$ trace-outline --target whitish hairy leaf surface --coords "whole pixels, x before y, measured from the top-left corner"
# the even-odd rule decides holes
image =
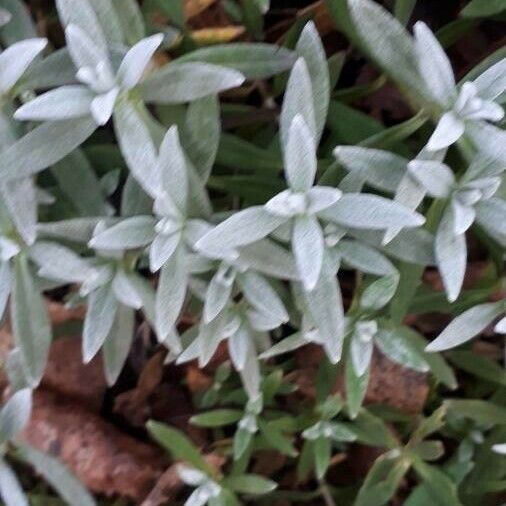
[[[456,97],[456,84],[451,64],[443,49],[432,32],[424,22],[417,22],[414,27],[415,41],[415,49],[418,60],[418,64],[420,72],[428,88],[437,102],[446,107],[451,106]]]
[[[106,229],[102,232],[92,238],[88,245],[92,248],[107,250],[117,250],[137,248],[142,247],[150,243],[155,238],[155,229],[154,231],[155,219],[151,216],[136,216],[126,219]]]
[[[329,72],[324,49],[318,32],[314,23],[311,21],[307,23],[302,32],[296,47],[297,53],[305,59],[311,81],[314,109],[316,141],[320,139],[326,120],[329,102],[330,94]]]
[[[0,495],[5,503],[6,506],[30,506],[27,499],[16,476],[10,467],[0,458]]]
[[[101,347],[110,331],[113,324],[118,306],[117,300],[111,285],[107,284],[92,292],[88,297],[88,306],[84,324],[82,346],[83,344],[83,359],[85,363],[91,361]]]
[[[28,422],[31,414],[32,402],[32,393],[30,389],[26,388],[14,393],[4,405],[0,412],[0,438],[2,443],[10,440],[16,436],[19,432],[23,430],[25,426]]]
[[[103,31],[98,18],[89,0],[57,0],[56,4],[60,18],[65,27],[73,24],[79,27],[88,34],[91,39],[105,52],[107,44]]]
[[[295,218],[293,230],[292,243],[292,247],[298,271],[302,282],[306,290],[312,290],[315,286],[319,278],[323,259],[324,249],[324,241],[322,231],[317,219],[313,216],[300,216]]]
[[[309,190],[313,184],[317,169],[316,148],[315,143],[310,131],[304,121],[302,115],[296,115],[293,120],[290,126],[286,148],[284,152],[285,171],[288,182],[293,191],[297,192],[301,192]]]
[[[280,119],[280,133],[282,141],[282,146],[287,147],[292,123],[295,117],[300,114],[310,132],[314,142],[316,142],[316,129],[315,114],[313,100],[313,94],[311,80],[306,62],[303,58],[299,58],[293,67],[289,77],[285,93]]]
[[[179,63],[174,62],[153,73],[139,85],[139,90],[143,99],[148,102],[167,103],[183,103],[202,98],[211,94],[215,94],[228,89],[240,86],[244,80],[244,76],[237,71],[210,64],[193,62]]]
[[[423,93],[423,89],[416,64],[416,55],[413,41],[403,26],[381,6],[372,0],[349,0],[349,7],[350,14],[354,23],[354,27],[362,43],[375,62],[398,82],[407,87]]]
[[[349,171],[373,186],[388,192],[392,192],[399,184],[405,172],[408,161],[401,157],[387,151],[374,149],[351,146],[339,146],[334,151],[334,155],[338,161]]]
[[[162,341],[171,333],[182,308],[185,299],[187,284],[187,271],[184,251],[184,246],[179,246],[169,260],[164,265],[161,270],[156,298],[156,328],[159,340]]]
[[[408,163],[409,174],[432,196],[438,198],[444,198],[449,195],[455,182],[455,178],[453,173],[449,167],[441,162],[429,160],[414,160]]]
[[[261,79],[289,69],[295,61],[297,55],[285,48],[263,43],[231,43],[226,45],[217,45],[198,49],[194,51],[190,52],[176,60],[176,62],[203,62],[233,69],[239,72],[247,79]]]
[[[432,352],[441,351],[453,348],[462,344],[468,341],[480,333],[506,310],[505,303],[501,301],[496,303],[487,303],[476,306],[468,310],[461,314],[452,321],[439,336],[426,347],[426,350]]]
[[[142,40],[133,46],[127,53],[122,61],[118,71],[117,77],[124,88],[129,89],[135,86],[141,79],[153,55],[163,41],[163,34],[156,34]]]
[[[106,379],[109,385],[113,385],[117,380],[130,350],[133,339],[135,318],[135,314],[133,310],[122,304],[119,304],[114,321],[103,347],[103,353]]]
[[[460,292],[465,274],[467,254],[466,238],[464,234],[456,234],[454,230],[454,220],[450,209],[448,208],[443,217],[437,231],[435,241],[435,255],[438,268],[440,272],[448,299],[451,303],[456,300]]]
[[[9,148],[0,154],[0,176],[3,180],[23,178],[35,174],[60,160],[84,142],[96,129],[96,125],[91,116],[54,122],[47,122],[33,129]],[[52,141],[58,139],[57,143]]]
[[[159,171],[156,150],[149,131],[140,114],[136,107],[128,101],[122,101],[117,106],[114,113],[115,119],[114,123],[116,132],[121,150],[127,164],[133,176],[143,189],[154,198],[159,194],[161,187],[161,177]]]
[[[81,117],[89,115],[93,95],[87,87],[78,85],[70,85],[61,87],[50,91],[34,99],[20,107],[13,116],[17,119],[23,121],[29,120],[36,121],[50,121]]]
[[[36,286],[30,272],[27,258],[22,255],[18,255],[15,260],[14,267],[14,278],[12,292],[12,322],[16,346],[20,349],[24,373],[29,382],[38,385],[43,373],[51,340],[51,330],[46,308],[41,295]]]
[[[391,227],[417,227],[424,224],[425,218],[421,215],[395,202],[379,196],[371,194],[344,194],[336,204],[320,213],[322,218],[338,224],[355,228],[374,229],[385,229]]]
[[[227,255],[237,247],[246,245],[262,239],[267,236],[275,229],[284,223],[285,219],[269,213],[261,206],[255,206],[238,212],[217,226],[198,241],[197,240],[196,246],[198,250],[205,254],[219,254]]]
[[[39,38],[20,41],[12,45],[0,53],[0,90],[5,93],[11,89],[21,77],[32,62],[43,50],[47,44],[47,39]]]

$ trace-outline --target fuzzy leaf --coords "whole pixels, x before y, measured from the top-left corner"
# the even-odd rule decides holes
[[[135,314],[133,310],[119,303],[112,326],[103,346],[104,368],[107,382],[110,386],[115,384],[126,360],[133,340],[134,334]]]
[[[53,121],[86,116],[90,114],[91,103],[93,99],[93,95],[87,87],[78,85],[71,85],[69,86],[63,86],[47,92],[26,103],[15,112],[14,117],[21,121]]]
[[[506,309],[503,302],[488,303],[475,306],[456,317],[443,331],[439,336],[426,347],[426,351],[432,352],[441,351],[453,348],[462,344],[468,341],[483,331],[496,318],[503,313]]]
[[[285,219],[269,213],[261,206],[254,206],[235,213],[202,237],[195,245],[198,250],[205,254],[222,254],[226,255],[238,247],[250,244],[266,237],[273,231],[283,223]]]
[[[29,388],[25,388],[14,393],[3,406],[0,412],[0,441],[3,443],[10,441],[20,432],[24,429],[30,418],[32,406],[32,393]]]
[[[191,62],[202,62],[229,68],[241,73],[247,79],[262,79],[290,69],[296,58],[294,53],[285,48],[273,45],[261,43],[231,43],[224,45],[215,45],[210,47],[200,48],[185,55],[176,60],[176,63]]]
[[[10,467],[5,463],[3,459],[0,459],[0,495],[5,503],[5,506],[30,506],[27,499],[16,476]]]
[[[121,221],[96,235],[90,240],[89,244],[90,248],[106,250],[118,250],[139,248],[147,245],[154,239],[155,235],[154,227],[155,221],[152,216],[134,216]]]
[[[325,52],[318,32],[314,23],[310,20],[306,25],[302,31],[298,42],[296,46],[296,52],[305,60],[311,81],[312,87],[313,100],[315,124],[316,142],[320,139],[326,120],[329,103],[330,93],[329,72]]]
[[[244,76],[237,71],[206,63],[189,62],[187,63],[172,63],[153,73],[139,85],[139,90],[143,99],[147,102],[152,102],[168,104],[174,104],[188,102],[232,88],[240,86],[244,80]]]
[[[305,289],[309,291],[313,290],[317,282],[320,275],[323,260],[324,248],[324,240],[322,231],[317,219],[312,216],[299,216],[295,218],[293,230],[292,243],[292,247],[297,267],[300,277]]]
[[[84,323],[82,347],[83,360],[86,364],[96,355],[109,333],[112,327],[118,307],[117,301],[111,285],[107,284],[90,293],[88,300],[88,307]]]
[[[28,381],[36,386],[40,380],[44,370],[51,340],[51,329],[45,305],[31,275],[27,259],[24,255],[17,255],[14,261],[14,278],[12,290],[12,322],[15,345],[20,349],[24,373]]]
[[[286,148],[284,151],[285,172],[289,185],[294,192],[301,192],[309,190],[313,184],[315,177],[317,168],[316,149],[314,139],[311,134],[301,115],[297,114],[294,118],[290,126]]]
[[[287,149],[291,126],[294,119],[297,115],[301,115],[307,128],[308,128],[314,142],[316,142],[316,133],[315,114],[313,102],[313,94],[311,80],[306,62],[303,58],[299,58],[293,67],[287,83],[280,119],[280,134],[282,142],[282,146]]]
[[[435,239],[435,255],[438,268],[441,274],[446,293],[449,301],[452,302],[456,300],[460,292],[465,274],[467,254],[467,248],[464,234],[456,234],[454,230],[454,220],[449,207],[444,214],[437,231]]]
[[[10,46],[0,53],[0,90],[4,93],[9,91],[17,82],[22,76],[28,67],[33,61],[43,50],[47,44],[47,39],[41,38],[37,38],[20,41]]]
[[[371,230],[378,229],[385,229],[391,227],[417,227],[424,224],[425,218],[419,214],[395,202],[379,196],[371,194],[359,194],[352,193],[343,195],[339,201],[331,207],[322,211],[319,217],[341,225],[360,229],[362,228]]]
[[[85,117],[44,123],[32,130],[7,149],[0,154],[0,179],[5,180],[23,178],[37,173],[60,160],[84,142],[96,130],[96,125],[92,117]],[[53,142],[52,139],[58,139],[58,142]]]
[[[369,148],[365,148],[356,146],[340,146],[334,149],[334,155],[340,164],[352,173],[378,189],[391,192],[398,186],[405,172],[408,161],[401,157],[387,151]]]
[[[123,87],[129,89],[135,86],[141,79],[152,57],[164,39],[162,34],[155,34],[140,41],[129,50],[122,61],[118,71],[117,77]]]
[[[456,86],[454,74],[450,62],[443,49],[432,32],[424,22],[418,22],[414,25],[415,43],[415,49],[418,61],[419,70],[428,88],[437,102],[445,107],[451,107],[456,97]]]
[[[156,295],[156,329],[158,336],[158,340],[163,341],[171,333],[183,306],[186,294],[187,282],[186,259],[185,260],[184,246],[180,245],[175,252],[162,268],[159,281],[158,289]]]

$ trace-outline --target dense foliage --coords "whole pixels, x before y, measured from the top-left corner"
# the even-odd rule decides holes
[[[488,491],[478,466],[482,444],[492,428],[492,445],[506,439],[494,426],[504,423],[503,390],[484,389],[491,401],[453,400],[433,404],[433,413],[395,436],[378,415],[363,408],[374,347],[395,363],[430,375],[434,390],[457,388],[455,374],[440,352],[464,344],[493,324],[497,334],[506,334],[506,301],[492,295],[500,290],[506,231],[506,135],[501,128],[506,87],[506,57],[502,47],[458,81],[440,41],[424,22],[416,22],[411,33],[403,26],[416,2],[397,2],[397,19],[374,0],[337,0],[327,2],[340,31],[398,87],[415,114],[411,119],[353,141],[336,135],[332,124],[351,121],[354,110],[333,98],[346,54],[327,55],[314,22],[305,20],[292,26],[282,47],[262,42],[232,43],[196,48],[187,39],[168,63],[164,55],[174,47],[175,31],[148,24],[135,0],[55,0],[65,39],[64,47],[52,50],[47,40],[38,37],[25,5],[20,0],[0,0],[0,94],[0,312],[8,312],[15,344],[5,364],[13,393],[0,416],[0,431],[5,448],[36,466],[70,504],[93,505],[93,498],[57,462],[14,439],[29,417],[31,391],[41,381],[53,336],[43,297],[61,289],[68,305],[87,304],[82,334],[83,357],[86,363],[102,352],[108,384],[116,383],[130,351],[137,320],[141,314],[176,365],[196,360],[204,368],[226,343],[228,356],[243,385],[239,388],[226,362],[217,370],[213,389],[197,402],[210,411],[194,416],[194,424],[212,428],[238,425],[226,452],[233,462],[222,474],[208,464],[186,438],[169,427],[151,421],[149,431],[182,463],[179,478],[194,489],[185,505],[232,505],[255,494],[275,494],[276,482],[247,471],[257,448],[270,447],[296,461],[298,477],[315,475],[326,504],[334,504],[325,480],[334,452],[355,441],[386,449],[350,501],[360,505],[387,504],[411,469],[419,484],[404,504],[473,504]],[[288,396],[294,388],[284,377],[294,351],[310,343],[324,349],[316,403],[288,417],[274,400]],[[227,91],[270,77],[265,106],[279,113],[279,129],[261,123],[253,129],[222,130],[222,118],[233,112],[248,114],[254,106],[233,102]],[[478,289],[463,290],[470,236],[487,250],[489,274]],[[451,323],[430,343],[406,323],[406,315],[431,311],[451,314]],[[3,460],[0,466],[0,492],[7,506],[28,504],[11,469]],[[233,5],[255,37],[260,37],[262,17],[270,2],[253,0]],[[164,11],[187,38],[179,2],[145,2]],[[445,295],[420,284],[424,270],[436,266]],[[343,370],[346,396],[335,395],[331,381]],[[472,1],[463,15],[480,16],[480,1]],[[352,280],[351,296],[342,297],[340,279]],[[442,430],[452,449],[427,437]],[[506,476],[487,476],[495,492]],[[458,492],[469,475],[477,489]],[[486,380],[504,386],[504,374],[498,378]]]

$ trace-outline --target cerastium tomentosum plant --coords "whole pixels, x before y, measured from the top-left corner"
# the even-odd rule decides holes
[[[41,380],[51,341],[51,330],[42,295],[62,285],[70,303],[86,302],[82,345],[85,362],[103,352],[108,383],[115,383],[130,352],[138,310],[176,364],[196,360],[204,368],[226,341],[228,357],[244,382],[241,401],[247,408],[226,415],[239,424],[233,454],[240,461],[251,444],[280,430],[262,415],[267,388],[263,362],[311,343],[322,347],[334,372],[342,363],[347,392],[346,417],[359,418],[375,348],[395,362],[421,372],[431,371],[436,381],[455,388],[455,377],[441,356],[426,353],[451,348],[471,339],[506,312],[504,301],[487,300],[498,281],[483,295],[463,291],[470,232],[491,250],[497,275],[506,242],[504,184],[506,137],[501,127],[506,79],[506,58],[487,59],[458,83],[441,43],[424,23],[415,23],[412,36],[393,16],[373,0],[339,2],[350,24],[343,29],[397,85],[417,114],[414,119],[351,145],[330,127],[341,118],[329,118],[338,71],[335,57],[328,58],[312,21],[303,26],[293,51],[265,43],[220,44],[188,52],[166,63],[162,54],[171,45],[165,34],[150,34],[136,1],[125,0],[123,12],[116,1],[56,0],[67,45],[53,52],[36,33],[20,1],[11,13],[0,7],[0,249],[0,312],[4,314],[9,300],[15,349],[10,356],[11,374],[18,365],[22,386],[36,386]],[[282,74],[268,93],[259,85],[260,96],[269,109],[280,105],[279,126],[255,127],[252,143],[222,129],[222,120],[242,110],[229,104],[221,109],[219,96],[250,81]],[[330,449],[356,439],[351,430],[333,419],[345,413],[340,399],[321,400],[301,433],[320,480],[326,474]],[[200,465],[179,469],[181,480],[194,487],[193,504],[221,504],[217,498],[240,487]],[[421,312],[435,298],[458,315],[426,350],[427,341],[404,323],[407,312]],[[437,267],[445,294],[428,293],[419,282],[425,267]],[[297,453],[290,444],[283,445],[286,456]],[[12,36],[12,22],[23,31]],[[504,318],[495,328],[504,333]],[[232,132],[234,120],[223,123]]]
[[[301,328],[291,339],[289,349],[306,342],[323,344],[332,362],[339,362],[348,331],[337,276],[339,269],[354,268],[379,279],[370,286],[384,301],[372,310],[381,313],[404,280],[388,257],[423,265],[437,263],[450,301],[455,301],[461,289],[466,259],[465,233],[475,221],[501,242],[505,233],[495,217],[504,213],[504,201],[495,196],[502,172],[502,151],[494,155],[488,142],[484,153],[473,132],[485,129],[501,137],[501,131],[482,122],[500,120],[502,108],[492,101],[504,91],[502,60],[461,86],[456,84],[448,59],[427,26],[417,23],[413,39],[380,8],[364,0],[350,1],[350,13],[365,48],[403,85],[417,81],[420,103],[440,124],[416,158],[410,161],[390,152],[369,148],[342,146],[335,150],[336,159],[354,176],[339,188],[319,184],[317,148],[325,126],[330,93],[330,78],[324,50],[313,24],[306,25],[294,50],[298,57],[290,73],[280,116],[280,142],[287,187],[261,205],[242,209],[217,224],[206,187],[219,142],[219,119],[215,93],[241,84],[244,78],[236,69],[244,69],[246,75],[259,75],[260,70],[229,61],[230,68],[186,58],[156,69],[151,59],[164,40],[161,35],[128,37],[104,25],[91,4],[60,0],[58,6],[63,22],[74,79],[82,84],[65,83],[24,103],[13,116],[17,119],[45,122],[8,147],[5,160],[66,124],[71,133],[78,124],[79,134],[71,134],[60,152],[42,157],[19,174],[6,169],[3,185],[29,184],[31,174],[60,158],[113,116],[120,148],[130,171],[129,190],[124,196],[124,208],[134,210],[119,218],[87,218],[93,231],[89,245],[97,254],[81,259],[72,250],[43,241],[31,246],[35,236],[24,238],[41,277],[82,284],[80,292],[90,302],[84,332],[85,359],[91,359],[113,329],[117,307],[142,308],[158,335],[176,357],[186,346],[178,337],[177,320],[189,299],[201,300],[203,316],[193,344],[183,357],[199,357],[202,366],[209,360],[220,341],[228,336],[232,357],[238,369],[244,368],[249,355],[270,356],[271,331],[287,324]],[[366,30],[374,15],[402,39],[405,52],[396,56],[410,62],[401,72],[386,61],[389,46],[380,51],[373,43],[377,28]],[[146,102],[168,104],[191,102],[185,121],[165,131],[145,106]],[[449,146],[463,136],[471,142],[464,150],[469,163],[470,149],[475,151],[469,170],[459,177],[443,161]],[[426,220],[416,210],[429,197],[444,203],[441,224],[429,224],[429,231],[416,231]],[[284,70],[296,60],[287,50],[275,57],[266,44],[251,47],[270,57],[271,72]],[[147,261],[152,273],[161,272],[156,290],[136,270]],[[50,266],[51,252],[61,251],[66,267],[59,269]],[[116,377],[129,349],[126,343],[117,362],[111,381]],[[209,129],[199,133],[198,114],[207,114]],[[365,186],[395,195],[394,200],[363,190]],[[26,58],[24,69],[43,47],[40,43]],[[30,71],[22,90],[37,78]],[[22,77],[19,72],[9,82],[9,89]],[[14,243],[7,238],[3,249]],[[92,308],[110,308],[102,313]]]

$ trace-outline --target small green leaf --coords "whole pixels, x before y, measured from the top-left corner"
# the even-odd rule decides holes
[[[228,477],[223,480],[223,485],[231,489],[235,492],[251,495],[259,495],[266,494],[276,489],[277,485],[276,483],[259,475],[251,474],[245,474],[241,475]]]
[[[328,468],[330,464],[331,456],[331,443],[329,439],[323,437],[319,437],[314,441],[313,452],[314,450],[315,468],[315,472],[318,479],[322,479],[326,473]]]
[[[210,428],[219,427],[233,424],[239,421],[243,414],[241,410],[223,409],[216,409],[218,410],[211,411],[190,417],[190,422],[194,425]]]
[[[215,476],[216,472],[204,459],[199,451],[195,446],[184,434],[177,430],[164,424],[152,420],[148,422],[147,427],[152,437],[171,454],[174,459],[184,461],[196,468],[211,476]]]
[[[476,18],[492,16],[500,13],[506,10],[506,0],[471,0],[463,9],[460,14],[465,17]]]
[[[469,418],[479,423],[494,425],[502,425],[506,424],[506,408],[496,404],[482,400],[467,399],[463,400],[459,399],[450,399],[443,402],[445,403],[449,412],[451,412],[457,416]]]
[[[456,486],[446,474],[437,467],[429,465],[417,458],[413,460],[413,466],[418,475],[420,476],[426,485],[434,505],[441,506],[459,506],[461,503],[457,496]]]

